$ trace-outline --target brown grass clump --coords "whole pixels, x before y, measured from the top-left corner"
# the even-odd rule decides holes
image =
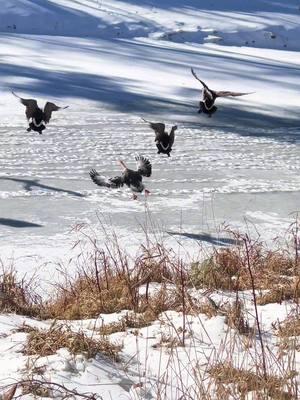
[[[42,357],[54,354],[61,348],[67,348],[71,354],[84,354],[89,358],[94,357],[99,353],[106,355],[116,361],[119,361],[119,353],[122,347],[111,343],[106,338],[96,339],[90,338],[82,332],[72,332],[69,327],[61,325],[54,325],[48,330],[40,330],[36,328],[32,328],[29,332],[24,350],[24,354],[29,355],[37,355]]]
[[[31,317],[46,318],[48,317],[46,309],[42,302],[41,298],[35,292],[33,285],[33,280],[27,282],[25,279],[19,280],[15,270],[12,268],[7,270],[3,270],[0,276],[0,312],[5,313],[14,313]]]
[[[289,317],[284,321],[278,324],[277,334],[282,337],[299,336],[300,336],[300,315],[295,315],[297,316],[293,316]]]
[[[223,393],[234,396],[233,398],[237,398],[236,395],[240,399],[246,399],[247,393],[252,392],[256,393],[257,397],[255,398],[263,399],[286,400],[290,400],[295,399],[294,394],[289,392],[285,388],[289,378],[281,378],[269,375],[265,377],[264,374],[257,373],[242,369],[236,368],[231,363],[220,363],[209,369],[209,374],[214,378],[219,396]]]
[[[282,277],[280,282],[274,283],[272,287],[268,291],[268,292],[263,294],[259,296],[257,300],[258,304],[263,305],[270,303],[281,303],[286,300],[296,299],[300,297],[300,280],[298,276],[288,279],[284,283]]]
[[[48,386],[43,384],[43,383],[32,380],[32,381],[25,382],[22,386],[22,394],[25,395],[30,395],[34,396],[34,398],[38,397],[47,398],[53,398],[53,393],[52,388]]]
[[[279,343],[279,348],[284,354],[286,350],[300,351],[300,315],[295,315],[287,318],[286,320],[276,324],[274,327],[276,333],[280,340]]]
[[[133,263],[129,263],[128,257],[118,248],[115,254],[108,247],[106,251],[98,249],[94,243],[95,247],[78,267],[76,277],[70,278],[66,271],[65,276],[65,282],[56,288],[56,298],[47,307],[52,318],[63,319],[79,319],[96,317],[101,313],[108,313],[119,312],[124,309],[132,310],[137,313],[151,311],[155,318],[158,314],[180,303],[178,296],[170,296],[165,289],[167,283],[173,283],[175,286],[186,280],[186,274],[180,261],[175,258],[171,252],[158,245],[147,249],[143,248],[142,255],[136,258]],[[153,295],[149,293],[149,286],[153,281],[162,284],[161,288]],[[140,288],[143,284],[146,290],[144,295],[139,295]]]
[[[235,328],[239,333],[239,334],[248,336],[253,334],[254,332],[253,328],[249,326],[249,323],[244,314],[242,302],[238,300],[228,307],[227,308],[226,313],[226,317],[225,321],[231,328]]]
[[[227,290],[234,291],[251,289],[252,285],[251,278],[249,274],[249,264],[251,267],[256,289],[272,289],[272,295],[266,296],[266,300],[279,299],[287,299],[300,295],[299,282],[296,289],[295,279],[300,273],[300,262],[295,263],[294,256],[287,252],[265,249],[261,243],[251,243],[250,239],[246,246],[242,245],[224,249],[215,249],[214,253],[209,259],[199,263],[194,263],[191,268],[190,277],[190,283],[197,288],[203,288]]]
[[[105,336],[113,334],[113,333],[126,331],[128,329],[139,329],[150,325],[153,320],[155,319],[152,313],[147,312],[140,314],[132,313],[125,316],[119,321],[108,324],[101,326],[99,330],[100,334]]]
[[[57,298],[49,307],[52,316],[59,319],[79,319],[92,318],[97,316],[101,313],[108,313],[119,312],[124,309],[132,309],[132,302],[131,293],[129,293],[129,287],[130,283],[126,280],[124,276],[120,276],[110,273],[104,281],[102,276],[97,277],[92,274],[87,274],[78,277],[78,278],[68,282],[65,286],[61,286],[57,294]]]
[[[214,255],[201,263],[196,263],[192,264],[190,274],[190,284],[198,288],[207,287],[205,288],[216,289],[235,290],[236,288],[237,277],[242,266],[240,256],[236,248],[229,249],[215,250]]]

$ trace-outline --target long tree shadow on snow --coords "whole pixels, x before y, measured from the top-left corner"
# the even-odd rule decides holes
[[[39,188],[56,191],[56,192],[60,192],[68,194],[79,197],[84,197],[86,196],[78,192],[70,190],[58,188],[53,186],[45,185],[39,182],[38,178],[33,180],[28,179],[24,179],[7,177],[0,177],[1,180],[5,180],[17,182],[23,184],[23,188],[27,191],[31,191],[35,188]]]
[[[11,226],[9,227],[20,228],[29,228],[38,227],[42,227],[42,225],[26,221],[22,220],[11,219],[7,218],[0,218],[0,225]]]
[[[218,246],[224,246],[235,245],[240,244],[238,240],[225,237],[216,237],[209,234],[204,234],[206,233],[200,234],[191,233],[185,232],[176,232],[168,231],[165,233],[167,233],[172,236],[180,236],[184,237],[201,242],[205,242]]]
[[[74,72],[59,72],[42,70],[35,68],[5,64],[0,65],[1,74],[4,75],[27,78],[35,80],[29,84],[25,83],[14,84],[13,88],[16,92],[20,91],[29,93],[37,93],[42,96],[85,98],[89,100],[99,101],[118,111],[127,112],[140,112],[147,113],[155,112],[162,113],[171,108],[186,107],[188,106],[184,103],[137,92],[139,91],[134,80],[126,79],[112,79],[104,76]],[[36,96],[31,94],[25,96]]]
[[[155,8],[159,8],[168,10],[171,12],[178,9],[182,14],[186,8],[192,10],[194,16],[197,11],[207,10],[208,11],[218,11],[225,12],[223,11],[250,13],[261,11],[262,12],[274,12],[274,5],[272,1],[261,1],[258,6],[257,2],[253,1],[247,1],[245,5],[241,7],[241,2],[237,0],[231,0],[210,2],[206,1],[185,0],[183,5],[182,0],[164,0],[163,2],[160,0],[126,0],[126,2],[132,5],[143,7],[148,6],[155,13]],[[282,0],[283,1],[276,1],[276,6],[277,8],[275,12],[279,12],[285,14],[291,14],[291,7],[296,13],[298,10],[299,4],[298,0],[290,0],[287,6],[287,2]]]
[[[177,120],[186,123],[197,124],[199,120],[199,127],[213,126],[234,126],[238,134],[240,129],[245,130],[249,127],[264,127],[268,128],[292,126],[300,126],[296,118],[297,110],[289,110],[286,119],[280,116],[260,114],[254,106],[247,109],[242,109],[234,105],[218,103],[219,111],[209,120],[206,115],[197,115],[197,106],[201,91],[197,89],[182,89],[188,102],[178,101],[138,92],[136,81],[128,79],[114,79],[99,75],[74,72],[63,72],[47,71],[36,68],[2,64],[0,70],[3,75],[29,78],[31,83],[22,82],[14,85],[14,91],[28,92],[27,96],[36,96],[29,93],[38,93],[45,98],[49,96],[83,98],[99,102],[108,106],[113,110],[146,115],[152,114],[159,115],[176,113]],[[281,134],[275,133],[274,136],[281,140]],[[272,136],[272,131],[266,135]],[[195,98],[194,102],[189,100]]]

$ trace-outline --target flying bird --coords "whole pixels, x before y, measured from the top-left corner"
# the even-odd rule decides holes
[[[138,155],[135,159],[137,163],[137,171],[128,168],[122,160],[118,160],[123,170],[122,176],[117,176],[112,178],[108,178],[100,175],[95,169],[92,169],[89,174],[93,182],[98,185],[109,188],[118,188],[123,187],[124,184],[130,188],[133,192],[140,193],[144,190],[146,195],[150,194],[149,190],[147,190],[142,182],[143,177],[150,177],[152,172],[152,166],[149,160],[145,157]],[[137,195],[134,193],[133,195],[133,199],[137,199]]]
[[[220,97],[234,97],[246,95],[250,94],[252,93],[247,93],[227,91],[215,91],[210,89],[203,81],[199,79],[193,69],[191,67],[191,71],[194,77],[201,83],[203,87],[202,94],[202,99],[199,103],[199,109],[198,113],[202,112],[206,114],[210,117],[217,111],[217,107],[214,104],[217,98]]]
[[[170,156],[170,152],[172,151],[172,147],[174,143],[175,135],[175,131],[177,130],[177,126],[176,125],[172,126],[171,130],[169,134],[165,131],[165,124],[161,123],[153,123],[142,118],[142,120],[149,124],[150,128],[155,132],[155,141],[158,152],[156,153],[161,154],[159,153],[167,154],[169,158]]]
[[[57,111],[61,109],[65,109],[70,106],[60,107],[51,102],[46,103],[43,110],[39,108],[36,99],[24,99],[19,96],[12,91],[12,94],[20,100],[20,101],[26,108],[25,112],[27,120],[29,121],[29,126],[26,131],[30,132],[32,129],[42,135],[42,131],[46,128],[44,124],[48,124],[51,118],[53,111]]]

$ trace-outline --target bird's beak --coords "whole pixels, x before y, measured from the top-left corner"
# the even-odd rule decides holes
[[[143,191],[145,192],[145,196],[148,196],[150,193],[150,191],[146,189]]]

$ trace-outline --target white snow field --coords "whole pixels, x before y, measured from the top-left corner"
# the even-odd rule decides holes
[[[4,265],[13,264],[21,275],[38,270],[42,285],[55,277],[57,262],[67,263],[77,251],[71,249],[77,238],[76,225],[86,224],[102,241],[105,229],[116,233],[121,244],[131,253],[135,253],[145,236],[144,230],[153,229],[175,249],[180,248],[192,258],[197,257],[203,246],[228,245],[233,241],[221,230],[222,224],[244,231],[259,232],[263,240],[270,240],[286,231],[299,209],[300,171],[299,111],[300,63],[300,4],[298,0],[228,0],[224,1],[180,0],[1,0],[0,17],[0,257]],[[87,364],[75,374],[66,371],[63,352],[50,360],[54,378],[87,391],[95,391],[105,399],[155,399],[155,392],[134,394],[130,386],[138,381],[136,364],[127,376],[112,364],[100,371],[96,360]],[[151,194],[146,199],[143,193],[136,202],[128,189],[112,190],[96,187],[88,176],[92,167],[104,175],[114,176],[121,172],[118,162],[120,158],[133,167],[136,153],[149,157],[153,166],[153,175],[144,181]],[[25,334],[12,333],[22,317],[1,316],[1,333],[10,335],[0,340],[1,356],[0,379],[19,375],[26,358],[17,353]],[[11,89],[24,98],[36,98],[41,106],[48,100],[70,108],[54,113],[43,135],[28,131],[23,106],[11,93]],[[218,99],[218,112],[211,118],[197,112],[201,86],[190,73],[191,66],[212,89],[254,92],[245,97]],[[178,126],[171,158],[157,153],[153,132],[141,118]],[[208,346],[200,325],[196,329],[200,338],[194,350],[203,352],[203,360],[224,335],[224,317],[217,317],[205,325],[212,342]],[[143,365],[150,363],[154,369],[145,369],[150,382],[155,375],[156,353],[148,358],[147,347],[142,347]],[[128,360],[136,353],[136,337],[128,335],[124,353]],[[260,312],[266,316],[265,328],[270,327],[273,308],[266,306]],[[276,307],[276,318],[284,318],[289,307],[283,305]],[[145,338],[157,335],[155,324],[143,333]],[[170,387],[169,399],[180,399],[179,394]],[[192,354],[184,354],[182,361],[188,364]],[[172,314],[176,325],[178,316]]]

